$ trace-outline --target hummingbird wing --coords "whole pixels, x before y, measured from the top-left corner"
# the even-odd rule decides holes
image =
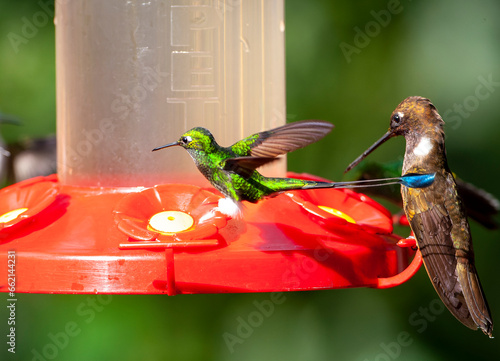
[[[500,201],[488,192],[460,179],[456,179],[458,191],[466,207],[468,216],[475,220],[488,229],[498,229],[500,224],[493,218],[500,212]]]
[[[306,120],[297,122],[290,123],[280,127],[254,134],[234,144],[230,147],[233,152],[240,156],[249,156],[269,158],[284,154],[306,146],[319,140],[329,133],[334,126],[330,123],[324,121],[314,120]]]
[[[259,167],[274,161],[276,161],[280,158],[272,157],[264,157],[242,156],[244,157],[233,158],[229,158],[224,160],[221,165],[223,170],[230,171],[236,173],[245,178],[250,178],[255,170]]]
[[[468,238],[470,244],[470,232],[466,217],[459,214],[461,206],[452,174],[449,174],[445,177],[440,177],[441,187],[446,186],[453,191],[441,192],[436,192],[429,189],[403,188],[403,196],[405,200],[405,210],[422,255],[425,267],[436,291],[445,305],[456,318],[469,328],[474,329],[478,327],[491,336],[492,321],[488,307],[473,263],[472,250],[458,245],[466,242],[460,242],[460,237]],[[440,186],[436,184],[428,188]]]

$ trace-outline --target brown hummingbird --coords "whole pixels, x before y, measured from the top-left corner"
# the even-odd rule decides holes
[[[446,306],[457,319],[471,329],[479,328],[488,336],[492,337],[493,322],[487,302],[476,271],[470,230],[463,202],[457,192],[457,185],[447,163],[445,144],[444,122],[434,106],[428,99],[417,96],[407,98],[399,104],[392,114],[389,131],[347,167],[346,172],[351,169],[376,148],[390,138],[401,135],[405,136],[406,146],[402,174],[413,173],[436,173],[434,184],[426,188],[413,188],[401,187],[403,207],[423,258],[424,264],[435,289]]]

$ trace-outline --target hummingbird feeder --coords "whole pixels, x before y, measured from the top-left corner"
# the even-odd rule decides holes
[[[32,293],[188,294],[198,293],[292,291],[360,287],[391,287],[407,281],[421,266],[421,258],[410,248],[397,245],[401,238],[393,233],[392,216],[385,208],[365,195],[342,189],[290,191],[254,204],[246,203],[242,219],[231,218],[219,212],[216,207],[221,196],[202,176],[184,151],[173,149],[168,152],[151,153],[152,147],[175,139],[194,126],[206,126],[224,146],[257,132],[285,124],[284,23],[284,5],[282,0],[268,2],[161,0],[148,2],[111,0],[75,0],[56,3],[57,103],[58,174],[50,176],[33,178],[0,190],[0,257],[7,264],[7,256],[15,253],[16,291]],[[324,179],[310,175],[287,173],[284,160],[265,167],[263,174],[318,180]],[[8,285],[5,274],[1,285]]]

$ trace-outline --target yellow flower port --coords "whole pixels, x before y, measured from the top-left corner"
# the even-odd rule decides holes
[[[351,223],[354,223],[355,225],[356,221],[353,218],[341,211],[330,207],[320,205],[317,207],[325,211],[338,217],[342,218]]]
[[[148,227],[147,225],[148,230],[159,232],[167,235],[187,230],[193,226],[194,222],[193,218],[188,214],[183,212],[177,211],[163,211],[153,215],[149,220]]]
[[[12,210],[1,215],[0,218],[0,223],[7,223],[15,219],[28,210],[28,208],[17,208],[19,209]]]

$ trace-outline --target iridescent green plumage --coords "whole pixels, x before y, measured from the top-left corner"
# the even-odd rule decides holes
[[[332,187],[331,183],[318,182],[289,178],[269,178],[263,176],[255,169],[265,164],[277,160],[276,156],[301,148],[322,138],[334,127],[331,123],[320,121],[302,121],[289,124],[270,130],[254,134],[228,147],[221,147],[207,129],[199,127],[194,128],[183,134],[178,141],[156,149],[177,145],[186,149],[203,175],[207,178],[214,187],[227,197],[236,202],[247,201],[254,203],[265,197],[281,191],[308,188]]]

